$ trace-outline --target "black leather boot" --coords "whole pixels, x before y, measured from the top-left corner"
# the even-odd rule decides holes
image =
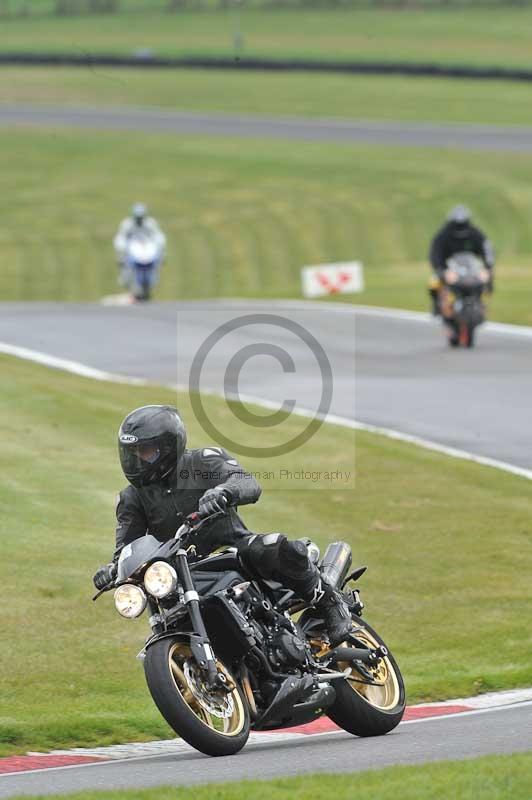
[[[315,608],[324,619],[331,645],[335,646],[344,640],[351,631],[352,627],[351,613],[341,594],[321,578],[318,568],[308,560],[307,552],[305,547],[304,556],[305,562],[297,564],[297,578],[294,570],[290,570],[292,574],[287,574],[290,561],[287,554],[283,554],[283,574],[279,579],[289,588],[295,591],[302,599]],[[291,547],[295,545],[304,546],[302,542],[298,541],[289,543]]]
[[[321,596],[315,603],[316,609],[323,615],[331,645],[335,646],[344,641],[352,629],[352,619],[350,609],[340,593],[324,582],[320,580],[320,586]]]
[[[429,292],[431,300],[431,311],[432,315],[436,317],[441,315],[440,301],[439,294],[439,290],[431,288]]]

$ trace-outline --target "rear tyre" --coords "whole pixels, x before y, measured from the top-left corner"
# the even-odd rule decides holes
[[[404,682],[396,661],[389,652],[374,668],[368,668],[364,672],[358,671],[356,666],[345,662],[339,662],[336,667],[341,671],[351,666],[350,677],[344,682],[335,682],[336,699],[333,705],[328,709],[327,714],[335,723],[348,732],[361,737],[380,736],[394,729],[400,722],[404,714],[406,702]],[[355,615],[353,619],[353,629],[352,636],[356,637],[358,646],[374,648],[385,644],[379,635],[363,620]],[[354,647],[352,642],[342,644],[342,647]]]
[[[210,756],[233,755],[243,748],[249,736],[250,726],[249,711],[241,689],[223,664],[218,661],[218,670],[225,675],[229,685],[235,685],[230,693],[219,690],[213,690],[205,684],[202,674],[193,658],[189,643],[181,638],[173,637],[157,641],[148,648],[144,662],[146,680],[152,697],[161,714],[176,733],[196,749]]]

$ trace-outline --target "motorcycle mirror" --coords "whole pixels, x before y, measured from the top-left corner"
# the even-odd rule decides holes
[[[356,581],[367,571],[367,566],[362,566],[357,568],[348,575],[344,581],[341,588],[343,589],[349,581]]]

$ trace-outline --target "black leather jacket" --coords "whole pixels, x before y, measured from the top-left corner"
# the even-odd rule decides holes
[[[227,514],[214,520],[200,531],[196,544],[199,555],[205,555],[223,545],[234,545],[250,534],[236,510],[236,506],[254,503],[260,498],[261,487],[254,477],[248,473],[224,449],[217,447],[205,448],[185,451],[174,472],[165,480],[140,488],[129,486],[120,492],[117,498],[116,514],[117,518],[115,561],[125,545],[149,532],[162,542],[171,539],[187,515],[198,509],[198,501],[207,489],[221,485],[231,494],[231,507]]]
[[[458,234],[451,223],[446,223],[438,232],[432,241],[429,256],[433,268],[438,274],[446,270],[446,260],[458,252],[470,252],[480,257],[484,262],[487,269],[492,270],[495,265],[495,257],[492,244],[481,230],[471,225]]]

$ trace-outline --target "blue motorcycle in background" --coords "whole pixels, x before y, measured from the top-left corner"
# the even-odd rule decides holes
[[[135,301],[146,301],[150,299],[152,291],[159,281],[160,268],[163,258],[163,252],[161,246],[154,238],[140,232],[131,237],[128,241],[122,268],[121,283],[128,288]]]

